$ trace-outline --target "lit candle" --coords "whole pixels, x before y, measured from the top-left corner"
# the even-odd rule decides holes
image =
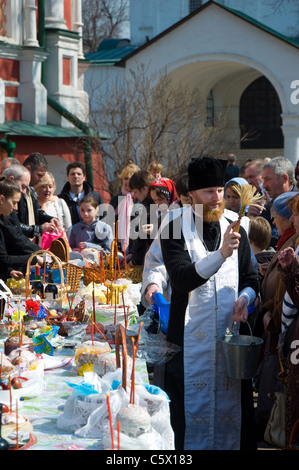
[[[101,251],[98,251],[98,264],[100,272],[100,283],[101,285],[103,281],[102,278],[102,272],[101,257]]]
[[[18,422],[18,400],[16,400],[16,450],[19,450],[19,431],[18,427],[19,429]]]
[[[110,406],[109,397],[109,392],[107,392],[107,402],[108,414],[110,427],[111,441],[112,448],[114,451],[114,439],[113,432],[112,419]]]
[[[105,284],[105,269],[104,258],[104,254],[102,251],[102,261],[103,277],[103,284]]]
[[[4,305],[4,300],[5,299],[1,298],[1,310],[0,315],[0,319],[1,321],[3,317]]]
[[[25,275],[25,279],[26,293],[26,300],[27,302],[29,291],[29,279],[28,270]]]
[[[125,269],[127,269],[126,254],[126,250],[125,243],[124,241],[123,247],[124,257],[124,261]]]
[[[12,413],[12,391],[11,382],[11,378],[9,375],[9,388],[10,404],[10,413]]]
[[[115,288],[114,292],[115,296],[114,294],[115,303],[115,307],[114,318],[114,326],[116,323],[117,307],[117,303],[116,294],[117,296],[116,288]]]
[[[139,327],[137,339],[136,346],[136,352],[137,352],[139,341],[141,330],[141,328],[143,324],[143,322],[141,322]]]
[[[92,297],[93,303],[93,309],[91,315],[91,333],[92,345],[94,345],[94,337],[93,332],[94,328],[95,314],[95,299],[94,284],[94,280],[93,283]]]
[[[135,364],[136,352],[134,342],[134,338],[132,338],[132,363],[131,382],[131,387],[130,400],[130,404],[134,404],[135,400]]]
[[[118,420],[117,425],[117,449],[120,450],[120,423]]]
[[[125,332],[127,329],[127,323],[126,312],[124,298],[124,294],[122,290],[122,298],[124,313],[125,328]]]
[[[127,316],[125,324],[125,335],[127,332],[128,323],[129,317],[129,306],[127,306]]]

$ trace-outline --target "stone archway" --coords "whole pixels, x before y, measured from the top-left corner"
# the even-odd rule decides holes
[[[273,77],[270,71],[260,64],[255,63],[245,57],[217,55],[203,56],[202,55],[195,58],[185,58],[184,63],[172,64],[170,72],[167,66],[167,69],[174,83],[181,83],[182,81],[191,87],[199,87],[203,97],[208,100],[211,95],[213,96],[213,115],[226,115],[227,119],[226,125],[228,141],[235,142],[239,142],[233,150],[238,152],[242,161],[248,158],[260,158],[261,154],[272,157],[283,154],[283,137],[282,132],[280,129],[281,138],[279,143],[276,147],[264,145],[260,147],[252,145],[253,150],[249,149],[241,144],[240,113],[240,100],[245,90],[253,83],[257,80],[264,80],[268,82],[274,93],[280,109],[278,118],[281,126],[285,109],[287,111],[286,97],[276,77]]]
[[[282,129],[284,137],[284,149],[278,151],[295,164],[299,158],[299,104],[291,101],[292,90],[290,84],[299,77],[298,44],[281,35],[248,17],[217,3],[209,1],[198,12],[183,19],[157,36],[122,60],[119,64],[127,69],[134,69],[135,64],[147,64],[149,75],[157,77],[164,69],[179,83],[186,81],[191,87],[199,84],[203,96],[207,98],[212,89],[215,111],[228,109],[229,115],[228,132],[239,136],[239,105],[241,94],[252,81],[262,76],[266,77],[273,86],[279,99],[281,107]],[[276,156],[274,149],[267,149],[270,155],[263,149],[263,156]]]

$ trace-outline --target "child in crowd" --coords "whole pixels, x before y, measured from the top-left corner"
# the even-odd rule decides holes
[[[251,223],[250,222],[249,240],[253,251],[255,255],[262,252],[266,255],[265,251],[269,249],[271,238],[271,227],[269,222],[263,217],[258,216],[256,217],[250,217]],[[269,251],[274,254],[274,249]]]
[[[103,250],[106,252],[110,252],[113,237],[112,228],[107,223],[98,220],[98,202],[92,195],[86,195],[80,200],[79,204],[80,216],[82,220],[72,227],[69,237],[69,243],[72,249],[80,252],[87,248],[93,248],[99,250]]]
[[[152,161],[148,166],[147,170],[154,178],[155,179],[161,178],[162,177],[163,165],[155,161]]]
[[[260,278],[260,283],[262,280],[262,276],[259,271],[259,265],[264,265],[269,263],[276,251],[270,246],[271,236],[271,226],[269,222],[263,217],[259,216],[255,217],[250,217],[250,221],[249,240],[252,252],[252,261],[254,266],[257,270]]]

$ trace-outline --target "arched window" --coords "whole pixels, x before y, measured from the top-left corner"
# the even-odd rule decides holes
[[[260,77],[250,84],[243,93],[240,100],[240,116],[239,121],[241,132],[241,148],[246,149],[253,148],[283,148],[284,144],[283,134],[281,128],[282,123],[281,114],[281,105],[277,94],[273,86],[266,77]]]
[[[191,13],[201,6],[202,6],[202,0],[189,0],[189,12]]]
[[[206,118],[205,125],[206,127],[210,127],[214,126],[214,102],[212,89],[207,96],[206,107]]]

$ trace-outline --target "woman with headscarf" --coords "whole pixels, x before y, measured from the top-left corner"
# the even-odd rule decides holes
[[[234,186],[236,185],[241,186],[250,184],[243,178],[239,177],[235,177],[228,181],[225,185],[225,197],[227,208],[235,212],[238,212],[240,208],[240,197],[238,193],[234,190]]]
[[[149,189],[151,199],[152,199],[157,206],[161,206],[165,205],[170,206],[177,202],[177,198],[176,187],[175,182],[168,178],[164,177],[160,177],[154,181],[151,185]]]
[[[277,377],[280,370],[280,366],[277,353],[279,336],[281,329],[282,306],[286,289],[280,277],[278,269],[279,257],[282,251],[289,247],[294,247],[297,236],[291,217],[292,213],[286,202],[294,196],[294,192],[286,192],[277,197],[273,202],[272,213],[279,237],[277,245],[277,250],[268,266],[261,284],[261,298],[262,306],[256,326],[256,336],[264,337],[265,345],[264,358],[258,376],[258,390],[257,415],[257,420],[262,438],[266,424],[269,418],[273,402],[268,396],[270,394],[281,389],[281,384]]]
[[[157,218],[153,222],[154,227],[152,231],[156,234],[161,224],[163,218],[169,210],[171,206],[176,204],[178,202],[175,182],[168,178],[164,177],[160,177],[153,182],[149,188],[149,193],[150,197],[156,206],[158,206],[156,213]]]
[[[224,197],[226,202],[226,208],[231,211],[238,213],[240,209],[241,203],[240,196],[237,192],[234,187],[237,186],[241,187],[249,184],[244,178],[240,177],[235,177],[228,181],[225,185],[224,193]],[[250,228],[250,219],[246,216],[242,216],[242,224],[248,235]],[[258,269],[257,261],[251,248],[251,258],[253,266],[257,272]],[[247,213],[248,207],[245,213]]]

